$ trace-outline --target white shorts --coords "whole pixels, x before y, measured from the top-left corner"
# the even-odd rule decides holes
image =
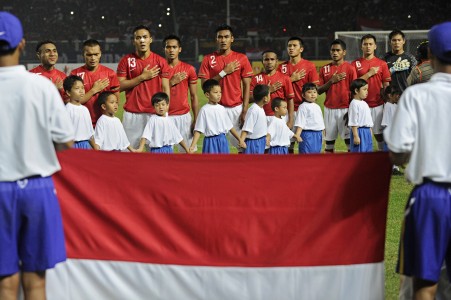
[[[188,111],[188,113],[181,115],[169,115],[169,116],[173,121],[183,138],[188,148],[190,147],[193,137],[193,135],[191,131],[192,117],[190,113]],[[177,148],[179,153],[185,153],[185,150],[178,144],[177,144],[173,147]],[[197,147],[194,149],[197,150]]]
[[[373,120],[373,126],[372,128],[373,134],[382,134],[383,128],[381,124],[382,123],[383,111],[383,105],[381,105],[379,106],[370,108],[372,120]]]
[[[237,105],[239,106],[231,107],[225,107],[227,114],[231,121],[233,125],[239,136],[241,133],[240,124],[240,116],[242,112],[242,105]],[[242,150],[239,146],[239,141],[237,141],[229,131],[228,135],[229,143],[240,151],[242,151]]]
[[[139,147],[140,140],[142,136],[145,127],[151,115],[152,114],[146,113],[135,113],[124,111],[122,121],[125,132],[128,139],[130,143],[131,147],[135,148],[135,149]]]
[[[324,106],[324,111],[325,133],[325,141],[331,141],[336,140],[339,133],[342,139],[350,139],[350,131],[346,124],[344,118],[343,120],[344,115],[348,112],[348,108],[338,109],[330,109]]]

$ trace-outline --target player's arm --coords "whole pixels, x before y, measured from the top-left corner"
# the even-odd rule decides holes
[[[194,126],[196,122],[198,116],[199,108],[199,102],[197,92],[197,83],[190,83],[189,86],[190,97],[192,113],[193,113],[193,120],[191,126],[191,132],[195,131],[194,130]]]
[[[294,122],[294,99],[292,98],[287,100],[288,108],[288,119],[287,126],[291,129],[292,129]]]
[[[156,64],[152,69],[148,64],[143,70],[141,74],[133,78],[129,79],[125,77],[118,76],[118,79],[120,83],[120,91],[125,91],[133,88],[143,82],[151,79],[159,75],[160,71],[160,67]]]
[[[170,99],[170,88],[169,79],[167,78],[162,78],[162,91],[167,94],[169,99]]]
[[[379,70],[379,67],[371,67],[368,72],[361,76],[360,79],[364,79],[364,80],[368,81],[368,79],[377,74]]]
[[[252,78],[250,77],[248,78],[244,78],[242,79],[243,87],[243,107],[242,112],[240,116],[240,124],[244,124],[245,116],[249,107],[250,95],[250,87]]]
[[[334,84],[342,80],[346,77],[346,72],[340,73],[335,72],[327,82],[318,88],[318,94],[321,94],[329,90],[330,87]]]
[[[94,82],[94,83],[90,90],[86,92],[82,99],[80,101],[81,104],[84,104],[88,102],[95,94],[99,93],[103,90],[108,87],[110,82],[108,78],[103,78],[105,79],[100,79]]]

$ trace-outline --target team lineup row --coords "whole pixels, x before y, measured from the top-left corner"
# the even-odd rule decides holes
[[[86,40],[83,45],[84,66],[72,70],[71,74],[79,76],[83,81],[85,92],[77,102],[87,107],[94,127],[102,114],[99,106],[94,104],[102,91],[111,91],[119,98],[119,91],[125,91],[126,98],[122,123],[127,137],[133,149],[139,149],[143,131],[151,115],[157,114],[151,102],[152,96],[160,91],[166,93],[170,99],[168,114],[186,142],[191,143],[193,135],[193,130],[199,114],[199,106],[196,86],[199,77],[202,84],[209,79],[214,79],[219,82],[222,94],[219,102],[224,108],[232,123],[234,129],[239,135],[253,96],[253,90],[257,84],[269,85],[270,101],[263,105],[265,115],[270,119],[275,115],[270,103],[277,97],[287,101],[286,125],[293,129],[296,114],[303,100],[302,88],[307,83],[316,84],[318,94],[326,93],[324,112],[326,151],[333,152],[335,142],[339,133],[350,150],[350,132],[345,119],[350,103],[350,85],[357,77],[366,80],[368,84],[368,96],[364,99],[370,108],[373,124],[373,133],[378,143],[378,149],[383,150],[382,123],[384,100],[384,89],[390,84],[392,93],[399,94],[411,83],[428,76],[433,72],[418,72],[420,66],[428,66],[428,61],[422,63],[416,68],[417,62],[414,56],[404,51],[405,37],[401,31],[393,31],[389,36],[393,50],[386,54],[383,61],[375,56],[376,38],[371,35],[364,35],[361,40],[363,56],[351,63],[345,62],[346,44],[340,40],[335,40],[331,43],[330,52],[332,62],[322,67],[318,75],[315,65],[311,62],[302,58],[303,42],[299,37],[291,37],[286,44],[290,60],[279,64],[277,53],[273,51],[266,51],[262,54],[263,72],[254,75],[249,61],[245,55],[231,50],[234,39],[232,27],[223,24],[216,29],[216,40],[218,51],[205,55],[197,75],[193,66],[179,60],[178,56],[182,49],[180,39],[176,36],[169,36],[164,39],[165,59],[151,51],[152,36],[147,26],[139,26],[133,29],[135,52],[124,56],[118,64],[117,72],[100,64],[101,54],[101,46],[97,40]],[[52,41],[45,41],[38,44],[36,51],[41,64],[30,71],[45,76],[53,81],[67,103],[68,97],[63,87],[63,81],[66,75],[55,68],[58,58],[56,46]],[[230,139],[231,144],[243,152],[243,145],[239,146],[239,139]],[[215,135],[228,132],[230,128],[209,133]],[[80,141],[90,140],[90,135],[85,135]],[[154,148],[158,147],[149,140],[149,147]],[[289,151],[293,152],[293,143],[290,143]],[[311,130],[306,123],[304,130]]]

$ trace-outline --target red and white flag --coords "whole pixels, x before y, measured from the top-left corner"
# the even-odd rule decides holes
[[[169,300],[196,299],[214,300],[237,299],[384,299],[384,245],[388,192],[391,167],[386,153],[319,155],[187,155],[143,154],[70,150],[58,154],[63,170],[54,177],[64,220],[68,261],[48,272],[48,299],[165,299]]]

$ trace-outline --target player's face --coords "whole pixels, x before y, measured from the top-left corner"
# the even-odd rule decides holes
[[[316,89],[311,89],[306,91],[305,91],[302,95],[305,100],[309,102],[315,102],[318,96],[318,93]]]
[[[344,59],[345,53],[346,55],[346,50],[343,50],[342,46],[338,44],[331,45],[330,54],[333,61],[338,62]]]
[[[229,30],[220,30],[222,31],[218,31],[216,37],[216,41],[218,46],[218,50],[222,52],[226,51],[230,49],[231,49],[231,44],[233,43],[234,39],[233,35],[232,34]]]
[[[287,103],[286,101],[282,101],[279,107],[276,107],[275,109],[279,116],[286,116],[288,111],[287,107]]]
[[[140,29],[134,32],[134,45],[137,52],[141,53],[145,53],[149,51],[150,51],[150,45],[152,42],[152,38],[150,32],[145,29]]]
[[[97,46],[85,46],[84,49],[83,53],[86,65],[89,70],[93,70],[93,69],[97,68],[100,62],[101,55],[101,51],[100,46],[96,45]]]
[[[157,115],[162,116],[166,116],[167,111],[168,113],[169,106],[166,102],[166,101],[162,100],[164,101],[162,101],[155,103],[154,107]]]
[[[208,94],[207,92],[206,95],[210,103],[216,104],[220,102],[222,93],[221,91],[221,87],[219,86],[213,86],[213,87]]]
[[[291,57],[295,57],[299,56],[303,52],[304,48],[301,46],[299,41],[297,40],[293,40],[288,42],[287,47],[288,55]]]
[[[46,44],[44,44],[41,46],[37,55],[39,59],[41,64],[45,67],[49,67],[53,66],[57,63],[58,57],[58,53],[55,45],[50,43]]]
[[[356,90],[356,95],[358,98],[359,99],[363,100],[367,98],[368,94],[368,85],[366,85],[362,87],[358,90]]]
[[[85,90],[83,82],[79,81],[75,81],[69,93],[67,94],[70,96],[70,100],[76,102],[80,102],[83,97],[85,94]]]
[[[362,49],[364,56],[374,55],[372,54],[374,54],[377,47],[376,43],[375,43],[374,39],[370,38],[366,39],[365,38],[362,42]]]
[[[166,58],[172,60],[176,59],[181,51],[181,47],[179,45],[177,40],[167,40],[165,46],[165,54]]]
[[[405,43],[405,39],[401,36],[403,35],[398,34],[393,36],[390,41],[392,50],[393,52],[397,52],[402,51]]]
[[[105,104],[102,105],[102,107],[105,111],[107,115],[112,116],[114,116],[118,109],[119,104],[119,100],[117,98],[114,94],[108,96],[106,101]]]
[[[266,73],[269,73],[273,71],[277,68],[278,63],[278,59],[276,54],[272,52],[268,52],[263,54],[262,59],[263,66],[265,70]]]

